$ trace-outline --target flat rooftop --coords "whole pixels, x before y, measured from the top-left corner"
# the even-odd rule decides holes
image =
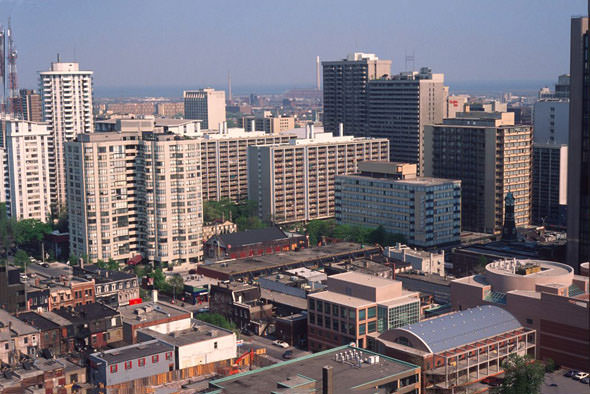
[[[223,337],[229,335],[235,335],[232,331],[228,330],[197,320],[192,320],[191,327],[188,329],[175,331],[168,334],[160,333],[151,329],[147,328],[139,330],[139,332],[148,335],[154,339],[158,339],[172,345],[180,347],[211,339]]]
[[[11,315],[3,309],[0,309],[0,327],[8,327],[10,324],[11,331],[15,333],[15,336],[27,335],[37,333],[40,331],[38,329],[26,323]]]
[[[93,353],[91,356],[104,360],[107,365],[117,364],[126,361],[170,351],[170,352],[174,351],[174,347],[171,345],[158,340],[153,340],[144,342],[101,352]]]
[[[240,259],[228,260],[211,264],[205,264],[198,266],[205,269],[228,275],[241,275],[259,271],[271,270],[324,259],[327,261],[335,262],[340,255],[348,255],[354,253],[378,252],[378,248],[371,246],[362,246],[356,243],[344,242],[294,251],[278,253],[270,255],[256,256]]]
[[[310,294],[309,293],[308,298],[312,298],[333,303],[349,306],[349,307],[360,308],[362,307],[376,304],[376,302],[356,297],[349,296],[331,291],[324,291],[316,293]]]
[[[434,186],[447,184],[452,183],[460,183],[459,180],[440,178],[428,177],[419,177],[407,179],[396,179],[379,177],[375,177],[363,175],[337,175],[340,177],[344,177],[354,179],[365,180],[384,183],[405,184],[415,185]]]
[[[238,393],[242,394],[259,393],[305,393],[321,392],[322,382],[322,368],[330,365],[333,369],[333,393],[376,393],[375,386],[391,381],[393,377],[404,374],[411,375],[418,367],[414,365],[381,355],[378,362],[374,364],[362,363],[359,367],[351,365],[353,363],[336,361],[336,354],[347,352],[358,352],[362,359],[378,354],[367,350],[346,346],[342,346],[295,359],[275,364],[255,370],[215,380],[210,382],[210,387],[220,389],[219,393]],[[310,384],[315,384],[315,391],[301,387],[298,391],[298,386]],[[361,387],[369,384],[373,386]]]
[[[336,279],[368,287],[375,288],[391,287],[392,285],[396,285],[397,281],[391,279],[387,279],[383,278],[373,275],[366,274],[355,271],[349,271],[347,272],[330,276],[328,280],[331,279]]]
[[[167,303],[159,302],[147,302],[145,303],[137,304],[120,307],[119,309],[123,322],[133,325],[134,324],[142,324],[148,322],[156,321],[172,317],[176,317],[186,315],[190,316],[190,311],[172,305]]]

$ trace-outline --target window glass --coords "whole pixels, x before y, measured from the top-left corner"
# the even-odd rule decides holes
[[[375,317],[376,315],[376,307],[369,307],[367,311],[367,318],[370,319]]]
[[[361,321],[365,320],[366,316],[366,310],[364,309],[360,310],[359,311],[359,321]]]
[[[366,331],[366,325],[367,324],[363,323],[359,325],[359,335],[365,335]]]
[[[367,324],[368,329],[368,332],[371,333],[376,331],[376,321],[372,321]]]

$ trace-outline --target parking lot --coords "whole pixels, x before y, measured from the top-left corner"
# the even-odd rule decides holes
[[[541,388],[541,394],[586,394],[590,393],[590,385],[585,385],[574,379],[563,376],[567,371],[566,369],[561,369],[549,374],[549,373],[545,375],[545,382]],[[556,386],[551,387],[551,384],[556,384]]]

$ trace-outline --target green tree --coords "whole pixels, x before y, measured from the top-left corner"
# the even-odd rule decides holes
[[[554,360],[550,358],[547,358],[545,361],[545,371],[549,373],[553,372],[556,368],[556,366]]]
[[[107,263],[107,269],[113,271],[119,271],[120,269],[120,264],[116,261],[111,258],[110,257]]]
[[[14,264],[19,267],[23,268],[30,262],[30,258],[28,254],[24,250],[20,249],[18,249],[14,257]]]
[[[175,274],[169,278],[167,282],[169,287],[169,291],[172,291],[176,296],[177,297],[183,294],[184,290],[184,281],[181,275],[179,274]]]
[[[161,268],[157,267],[159,268],[154,269],[150,274],[150,277],[153,278],[154,282],[154,287],[159,290],[162,291],[167,290],[166,278]]]
[[[39,256],[41,256],[41,243],[43,240],[45,235],[51,232],[51,225],[47,223],[44,223],[36,219],[26,219],[15,222],[13,226],[14,238],[16,245],[32,254]]]
[[[505,376],[502,384],[493,391],[496,394],[536,394],[540,393],[540,389],[544,379],[544,375],[545,371],[542,363],[531,359],[527,356],[521,356],[514,354],[507,357],[503,363],[503,368],[505,372]]]
[[[68,261],[71,266],[73,266],[78,265],[79,261],[79,259],[74,253],[70,254]]]
[[[237,331],[236,324],[228,320],[222,315],[218,313],[199,313],[194,316],[195,319],[203,321],[225,329]]]
[[[107,269],[107,264],[104,260],[100,259],[99,258],[96,262],[96,265],[101,269]]]

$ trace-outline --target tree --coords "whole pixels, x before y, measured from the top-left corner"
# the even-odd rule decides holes
[[[222,315],[218,313],[199,313],[194,316],[195,319],[203,321],[228,330],[237,331],[236,324],[228,320]]]
[[[15,265],[20,267],[22,268],[26,267],[26,264],[28,264],[30,260],[28,253],[27,253],[21,249],[18,249],[16,253],[15,252],[14,261]]]
[[[154,282],[154,288],[155,288],[162,291],[167,289],[166,288],[166,278],[161,268],[158,267],[149,274],[150,277],[153,278]]]
[[[180,274],[176,274],[169,278],[167,282],[169,286],[169,291],[171,291],[177,296],[182,295],[184,291],[184,282],[182,277]]]
[[[120,264],[116,261],[111,258],[110,257],[107,263],[107,269],[113,271],[119,271],[120,269]]]
[[[41,254],[41,244],[46,234],[51,233],[51,225],[42,222],[36,219],[26,219],[15,222],[13,226],[14,235],[14,239],[17,246],[33,254],[40,256]]]
[[[496,394],[519,394],[523,393],[532,394],[536,394],[540,393],[540,388],[543,382],[545,370],[543,364],[540,362],[532,360],[527,356],[521,356],[512,354],[507,357],[503,363],[503,368],[505,372],[505,376],[503,382],[493,392]]]

